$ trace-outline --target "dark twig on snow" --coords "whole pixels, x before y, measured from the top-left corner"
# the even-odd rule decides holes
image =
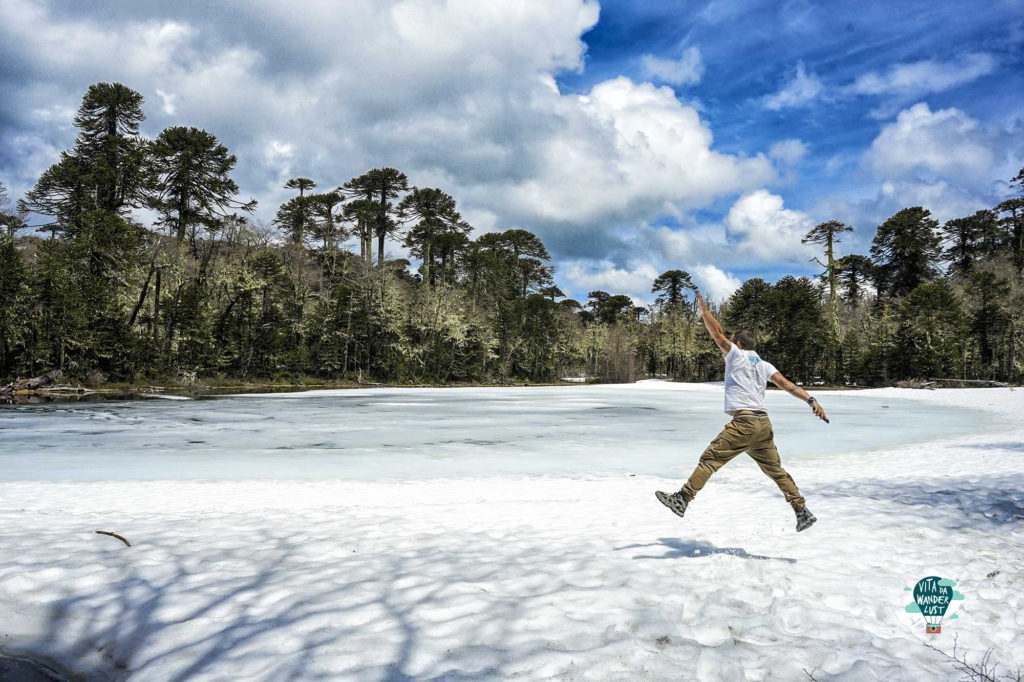
[[[131,547],[130,542],[122,536],[118,534],[111,532],[99,530],[96,530],[95,533],[112,537],[117,539],[123,542],[126,546]]]

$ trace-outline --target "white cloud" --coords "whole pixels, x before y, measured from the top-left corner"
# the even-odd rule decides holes
[[[820,213],[837,216],[851,224],[872,228],[905,207],[919,205],[929,209],[937,220],[942,221],[971,214],[978,210],[991,207],[1007,197],[1010,191],[1007,182],[1019,169],[1024,153],[1024,139],[1019,122],[1007,129],[982,123],[956,108],[933,110],[925,103],[918,103],[900,112],[895,121],[884,125],[860,161],[862,172],[870,181],[859,197],[835,197],[824,202]]]
[[[733,275],[724,271],[713,265],[703,264],[691,268],[690,272],[695,282],[711,299],[721,302],[725,300],[742,285],[741,281]]]
[[[742,195],[730,209],[724,220],[731,237],[738,237],[734,248],[740,253],[766,262],[782,260],[793,262],[803,262],[814,255],[812,250],[806,245],[801,244],[802,237],[815,225],[809,214],[785,208],[782,197],[761,189]]]
[[[1006,153],[995,146],[999,135],[984,129],[977,121],[958,109],[952,108],[933,111],[923,102],[902,111],[895,122],[884,127],[865,155],[866,163],[882,177],[905,175],[921,169],[937,174],[954,176],[970,181],[981,179],[992,180],[991,175],[997,171],[999,157]]]
[[[155,92],[161,101],[163,112],[168,115],[173,115],[176,110],[175,101],[176,97],[173,93],[168,93],[160,89],[156,89]]]
[[[948,61],[924,60],[914,62],[895,64],[883,72],[873,71],[861,75],[847,89],[850,93],[865,95],[902,95],[915,96],[930,93],[940,92],[972,81],[982,76],[992,73],[998,66],[997,60],[991,55],[986,53],[970,53],[957,60]]]
[[[890,215],[907,206],[923,206],[931,211],[933,217],[941,222],[954,218],[972,214],[978,210],[991,207],[991,203],[967,191],[963,188],[955,186],[942,179],[929,181],[903,180],[883,182],[878,192],[877,203],[882,206],[888,206]]]
[[[792,79],[777,92],[763,97],[762,102],[767,109],[774,110],[780,110],[786,108],[802,106],[817,98],[822,92],[824,87],[820,79],[815,75],[806,71],[803,62],[798,62],[795,74]]]
[[[700,50],[695,45],[685,49],[679,59],[666,59],[647,54],[643,55],[642,62],[646,73],[649,77],[678,86],[694,85],[700,82],[704,73],[704,66]]]
[[[769,150],[769,157],[790,165],[794,165],[803,159],[809,151],[808,147],[805,143],[798,139],[787,139],[778,142],[772,145]]]
[[[774,180],[775,172],[767,156],[744,157],[714,151],[711,130],[695,108],[680,103],[671,89],[618,77],[597,84],[584,95],[560,93],[554,74],[583,68],[583,33],[597,22],[599,7],[593,0],[540,0],[504,3],[469,0],[353,0],[343,3],[300,2],[286,5],[268,0],[236,5],[230,16],[201,3],[180,19],[168,20],[162,4],[146,0],[121,6],[114,20],[104,11],[63,12],[41,0],[4,0],[6,21],[0,27],[0,43],[25,66],[21,83],[8,94],[26,114],[0,135],[0,145],[27,131],[38,138],[37,149],[69,147],[74,136],[53,122],[32,120],[27,112],[53,106],[75,109],[87,83],[100,79],[121,81],[148,96],[143,132],[152,137],[167,125],[197,125],[218,136],[239,159],[235,174],[243,196],[259,198],[258,217],[267,221],[290,194],[279,186],[286,175],[304,175],[330,188],[374,166],[391,165],[405,170],[414,184],[431,183],[454,195],[465,215],[476,216],[484,229],[503,229],[515,223],[534,230],[565,253],[597,254],[615,229],[639,225],[660,215],[682,216],[687,211]],[[700,51],[690,48],[662,72],[665,77],[692,81],[701,67]]]
[[[618,267],[607,261],[592,263],[577,261],[568,263],[563,276],[572,286],[572,295],[583,302],[590,291],[601,290],[614,294],[628,294],[638,303],[651,298],[651,286],[660,273],[654,266],[648,263],[638,264],[629,269]]]
[[[473,228],[473,235],[477,236],[489,232],[500,231],[499,224],[499,217],[493,212],[486,209],[470,207],[460,211],[463,217]]]
[[[681,105],[670,88],[635,83],[624,76],[597,84],[584,96],[562,96],[553,90],[536,100],[558,120],[557,128],[537,151],[538,163],[535,173],[517,183],[502,179],[502,188],[486,186],[483,191],[497,194],[507,214],[557,223],[588,224],[629,220],[639,221],[666,212],[678,215],[685,210],[710,203],[717,197],[759,185],[775,176],[770,163],[765,157],[743,158],[712,151],[712,134],[694,109]]]

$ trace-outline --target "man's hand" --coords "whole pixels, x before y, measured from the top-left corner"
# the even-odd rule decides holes
[[[802,388],[796,385],[785,377],[782,373],[777,371],[768,379],[775,385],[807,403],[811,406],[814,415],[827,423],[830,423],[824,410],[819,403]]]
[[[699,290],[695,290],[696,298],[702,313],[703,312],[707,311],[707,307],[702,295]]]
[[[696,296],[700,309],[702,319],[706,328],[715,342],[719,347],[723,354],[727,354],[731,351],[732,344],[725,336],[721,326],[710,312],[700,292],[696,290]]]
[[[812,398],[811,406],[814,414],[819,418],[829,424],[829,420],[824,410],[821,406],[816,400]]]

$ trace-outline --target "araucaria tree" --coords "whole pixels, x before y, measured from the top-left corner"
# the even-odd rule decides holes
[[[839,221],[832,220],[818,224],[801,239],[802,243],[819,245],[824,247],[826,260],[823,264],[820,259],[815,258],[815,262],[824,267],[823,276],[828,286],[829,331],[828,346],[828,353],[830,361],[827,371],[830,379],[835,379],[842,336],[839,317],[839,303],[837,291],[839,272],[835,255],[835,245],[840,242],[840,235],[845,232],[851,232],[853,228]]]
[[[397,206],[397,214],[406,222],[413,222],[406,235],[405,245],[410,248],[412,255],[422,261],[421,270],[423,281],[429,286],[434,284],[437,273],[435,262],[441,254],[442,246],[447,243],[446,239],[453,235],[464,236],[473,228],[463,220],[456,208],[455,200],[440,189],[415,187]]]
[[[651,289],[651,293],[659,293],[656,302],[667,310],[675,310],[684,302],[686,291],[695,291],[696,287],[692,281],[690,274],[682,270],[675,269],[664,272],[655,279]]]
[[[222,220],[238,210],[250,213],[256,206],[255,199],[243,202],[234,199],[240,190],[230,174],[238,160],[211,133],[192,127],[177,126],[163,130],[152,145],[151,151],[156,179],[154,195],[151,205],[160,215],[159,225],[166,226],[179,244],[188,235],[194,251],[199,230],[204,228],[210,235],[218,230]]]
[[[879,277],[877,281],[887,294],[898,296],[906,295],[920,285],[934,280],[939,274],[938,263],[942,254],[940,237],[937,231],[938,222],[931,218],[930,211],[921,207],[912,207],[901,210],[879,226],[871,246],[871,254]]]

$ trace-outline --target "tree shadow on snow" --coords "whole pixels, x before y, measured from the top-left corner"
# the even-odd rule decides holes
[[[791,563],[796,563],[796,559],[790,558],[774,557],[752,554],[741,548],[719,548],[707,542],[697,541],[686,541],[676,538],[659,538],[657,543],[636,544],[615,548],[617,550],[621,550],[648,547],[665,547],[668,551],[659,556],[649,555],[635,555],[631,558],[639,560],[652,559],[701,558],[715,554],[725,554],[747,559],[766,560],[776,560]]]
[[[116,565],[106,571],[102,586],[69,584],[49,608],[48,628],[37,649],[62,665],[69,680],[107,681],[146,680],[177,682],[199,679],[330,680],[339,678],[399,682],[410,680],[479,680],[529,676],[542,657],[551,655],[550,641],[520,643],[513,650],[503,643],[517,640],[533,611],[564,592],[605,588],[596,580],[593,587],[574,584],[574,575],[591,570],[583,559],[570,572],[551,564],[535,546],[491,553],[493,561],[481,562],[479,553],[463,553],[443,540],[431,545],[429,539],[413,551],[365,554],[373,569],[358,571],[337,551],[345,539],[295,537],[255,530],[243,545],[203,548],[202,558],[192,557],[180,535],[173,540],[150,538],[154,546],[164,549],[162,571],[139,562],[138,545],[119,553],[98,555],[96,561]],[[445,654],[435,653],[437,632],[456,631]],[[438,605],[450,599],[456,603],[449,613],[437,614]],[[477,609],[465,609],[464,600],[483,600]],[[323,562],[324,550],[339,558]],[[423,668],[427,657],[427,674],[409,674]],[[586,671],[586,665],[577,661],[574,671]],[[523,581],[532,579],[532,587],[521,587]]]
[[[1024,474],[1010,474],[999,476],[982,476],[959,480],[955,479],[929,478],[910,480],[893,480],[867,479],[825,486],[814,491],[814,494],[831,497],[854,497],[871,499],[919,508],[914,512],[927,514],[931,523],[942,523],[953,529],[982,525],[1009,525],[1024,522]]]

